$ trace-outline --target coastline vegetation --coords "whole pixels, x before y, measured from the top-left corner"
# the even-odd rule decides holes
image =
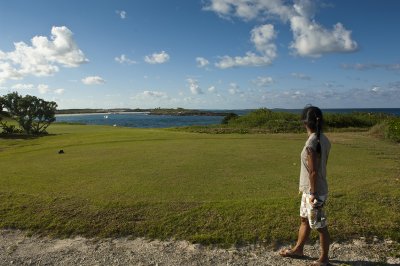
[[[175,129],[191,132],[203,133],[222,134],[241,133],[239,134],[254,133],[300,133],[304,132],[304,127],[297,114],[288,112],[278,112],[263,108],[251,112],[242,116],[238,116],[231,112],[225,116],[220,125],[198,126],[190,126]],[[368,131],[374,128],[374,135],[389,139],[396,142],[400,142],[400,118],[392,115],[380,113],[353,112],[355,113],[324,113],[324,130],[327,132],[361,132]]]
[[[0,139],[0,228],[24,229],[29,232],[61,237],[80,235],[91,237],[109,237],[126,236],[165,239],[183,239],[198,243],[228,246],[234,244],[257,243],[271,244],[285,242],[295,238],[298,221],[298,189],[299,153],[306,137],[306,133],[266,134],[204,134],[174,131],[162,129],[140,129],[83,125],[53,124],[49,129],[49,136],[31,139]],[[330,157],[329,176],[331,195],[327,208],[332,237],[335,241],[348,240],[362,236],[399,241],[400,207],[399,174],[400,146],[375,138],[365,132],[327,132],[333,144]],[[317,235],[313,234],[312,239],[316,241]],[[64,154],[58,153],[63,148]]]

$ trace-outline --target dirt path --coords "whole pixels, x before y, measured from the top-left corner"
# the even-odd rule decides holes
[[[275,265],[306,265],[316,258],[318,251],[318,245],[306,246],[305,253],[311,257],[305,260],[295,260],[281,257],[272,249],[259,246],[248,246],[241,248],[221,249],[209,248],[183,241],[166,241],[148,240],[141,238],[131,240],[126,238],[112,239],[89,239],[78,237],[71,239],[53,239],[45,237],[28,237],[23,232],[17,231],[1,230],[0,235],[0,265]],[[391,241],[367,243],[360,239],[352,242],[343,244],[333,243],[331,247],[331,259],[332,265],[400,265],[399,253],[395,258],[394,248],[397,244]]]

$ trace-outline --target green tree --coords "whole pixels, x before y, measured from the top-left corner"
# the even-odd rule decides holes
[[[17,92],[13,92],[6,95],[0,98],[1,108],[7,110],[9,115],[12,119],[16,120],[21,128],[26,134],[35,135],[46,133],[46,129],[51,123],[55,121],[55,112],[58,105],[54,102],[49,102],[31,95],[21,96]],[[7,125],[6,123],[0,123],[5,131]]]

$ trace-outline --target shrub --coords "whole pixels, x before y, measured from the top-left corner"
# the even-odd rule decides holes
[[[398,118],[396,119],[392,119],[388,121],[388,125],[386,129],[385,136],[387,138],[391,140],[396,142],[400,142],[400,119]]]
[[[257,128],[268,129],[268,131],[277,133],[280,132],[290,132],[297,131],[301,130],[301,124],[298,115],[291,113],[279,112],[275,112],[265,108],[263,108],[254,111],[246,115],[240,117],[236,119],[229,121],[228,125],[233,127],[250,128]]]
[[[228,113],[223,119],[221,123],[222,124],[228,124],[230,120],[233,120],[238,118],[239,116],[235,113]]]
[[[0,122],[1,124],[1,126],[3,130],[2,134],[10,135],[13,134],[21,134],[22,132],[23,131],[19,129],[14,125],[10,124],[10,125],[6,123]]]
[[[389,115],[380,113],[365,113],[355,112],[353,113],[346,114],[330,113],[324,114],[325,126],[329,128],[346,128],[351,127],[364,128],[368,128],[373,126],[380,122],[381,122],[390,117]]]

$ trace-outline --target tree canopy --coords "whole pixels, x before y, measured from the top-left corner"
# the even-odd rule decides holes
[[[46,133],[46,130],[49,125],[56,120],[55,113],[57,107],[57,103],[52,101],[46,101],[35,96],[27,95],[25,96],[19,95],[16,91],[0,97],[0,112],[6,112],[10,118],[18,122],[21,132],[30,135],[37,135]],[[6,122],[0,120],[0,125],[3,129],[3,133],[14,133],[18,132],[13,125],[10,125]]]

